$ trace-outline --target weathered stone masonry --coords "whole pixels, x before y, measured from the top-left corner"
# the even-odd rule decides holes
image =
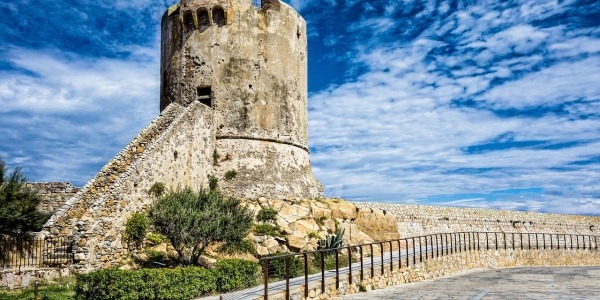
[[[31,182],[24,185],[28,188],[36,192],[40,198],[40,202],[37,208],[40,212],[52,214],[66,203],[66,201],[75,195],[80,189],[71,185],[70,183],[66,182]]]
[[[214,147],[214,140],[210,133],[213,128],[212,110],[198,102],[185,108],[175,104],[166,109],[123,150],[112,160],[74,197],[67,202],[44,226],[45,232],[50,243],[60,237],[72,237],[76,243],[75,256],[77,269],[90,269],[113,266],[128,252],[122,237],[122,231],[127,218],[134,212],[144,211],[152,202],[148,191],[155,182],[164,182],[168,188],[174,189],[185,186],[199,187],[205,183],[212,167],[211,152]]]
[[[551,214],[472,208],[465,208],[379,203],[353,202],[357,207],[362,208],[381,210],[396,217],[401,237],[409,237],[437,233],[471,231],[532,232],[597,235],[600,230],[600,217],[594,216],[586,216]]]

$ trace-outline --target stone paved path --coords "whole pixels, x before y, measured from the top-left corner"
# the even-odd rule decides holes
[[[522,299],[600,299],[600,266],[598,267],[527,267],[486,270],[471,270],[446,277],[390,287],[384,289],[340,297],[335,299],[351,300],[400,299]]]

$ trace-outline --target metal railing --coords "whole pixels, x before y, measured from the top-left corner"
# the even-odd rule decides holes
[[[72,243],[69,239],[63,238],[55,239],[50,243],[44,239],[39,237],[16,237],[0,236],[0,269],[38,268],[65,265],[73,263],[73,258]]]
[[[405,267],[412,266],[429,259],[468,251],[495,250],[598,250],[598,241],[600,236],[546,233],[471,232],[470,232],[458,232],[454,233],[441,233],[359,245],[342,247],[335,249],[298,253],[294,253],[262,258],[261,262],[263,271],[264,299],[268,299],[270,293],[285,293],[285,299],[290,299],[291,280],[294,288],[303,288],[304,298],[308,297],[310,288],[320,288],[321,293],[325,293],[329,281],[334,281],[335,288],[339,289],[341,280],[348,280],[350,284],[354,280],[353,273],[358,275],[361,283],[368,275],[371,279],[377,274],[384,274],[387,270],[391,271]]]

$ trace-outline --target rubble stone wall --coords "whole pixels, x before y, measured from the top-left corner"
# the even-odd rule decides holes
[[[51,214],[53,213],[66,203],[66,201],[75,195],[80,189],[71,185],[71,183],[65,182],[30,182],[25,184],[26,187],[36,192],[40,198],[40,202],[37,208],[40,212]]]
[[[164,183],[169,190],[188,186],[194,188],[206,185],[213,163],[211,158],[215,147],[214,128],[212,109],[200,103],[196,103],[184,108],[176,104],[170,106],[115,157],[74,197],[69,200],[44,226],[44,232],[49,243],[61,237],[72,237],[75,243],[75,269],[87,270],[103,267],[110,267],[120,262],[122,257],[129,251],[122,234],[125,223],[132,213],[145,211],[151,203],[153,198],[148,191],[156,183]]]
[[[396,217],[399,231],[401,237],[409,237],[435,233],[470,231],[528,232],[596,235],[600,230],[600,217],[594,216],[585,216],[554,214],[471,208],[446,207],[379,203],[353,202],[358,208],[381,210]]]

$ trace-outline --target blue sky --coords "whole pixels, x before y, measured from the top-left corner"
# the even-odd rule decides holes
[[[311,158],[316,176],[325,184],[327,196],[354,200],[512,209],[517,210],[600,215],[600,1],[425,1],[289,0],[309,23],[309,117]],[[0,153],[11,167],[20,165],[32,181],[69,181],[80,186],[93,177],[97,171],[158,114],[159,74],[159,20],[166,7],[176,1],[144,0],[62,0],[19,0],[0,2],[0,142]]]

